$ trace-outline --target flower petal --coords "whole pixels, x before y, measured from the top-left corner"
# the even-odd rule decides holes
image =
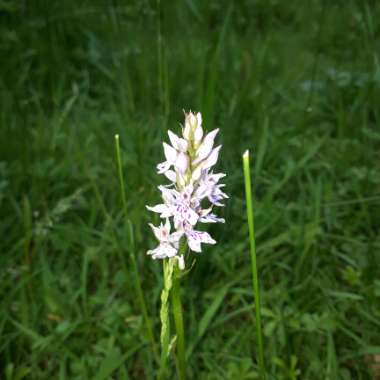
[[[168,130],[168,135],[171,143],[173,147],[177,150],[179,150],[179,144],[178,146],[179,141],[179,137],[174,133],[172,131]]]
[[[170,168],[171,164],[170,162],[166,161],[163,162],[158,164],[157,166],[157,170],[158,174],[162,174],[164,173]]]
[[[202,243],[211,244],[216,244],[216,241],[206,232],[198,232],[200,235],[201,241]]]
[[[185,139],[181,138],[174,133],[172,131],[168,130],[168,133],[170,141],[172,145],[176,150],[184,153],[187,151],[188,147],[188,143]]]
[[[190,249],[191,250],[195,252],[202,252],[201,246],[201,242],[197,240],[188,238],[188,245]]]
[[[165,143],[163,143],[164,151],[165,156],[168,162],[172,164],[176,161],[177,156],[177,152],[176,149],[175,149],[169,145]]]
[[[186,186],[185,187],[181,193],[180,192],[180,196],[183,202],[184,202],[189,205],[193,191],[194,188],[192,184],[190,184]]]
[[[150,211],[161,214],[160,217],[163,218],[167,217],[172,216],[173,212],[172,213],[172,208],[167,206],[166,204],[159,204],[155,206],[146,206],[146,208]]]
[[[189,208],[186,214],[186,219],[190,224],[194,226],[197,222],[199,218],[199,216],[193,209]]]
[[[147,254],[152,256],[153,259],[163,259],[167,257],[172,257],[176,256],[177,252],[177,250],[169,244],[167,243],[163,243],[154,249],[148,251]]]
[[[205,223],[225,223],[225,219],[221,218],[218,218],[215,214],[207,214],[209,215],[202,216],[199,220],[200,222]]]
[[[168,170],[164,172],[165,176],[172,182],[175,183],[176,181],[176,173],[172,170]]]
[[[178,183],[180,187],[184,187],[186,183],[185,177],[184,177],[182,173],[178,173]]]
[[[168,218],[166,218],[166,221],[164,226],[165,232],[167,239],[169,238],[171,227],[170,222]]]
[[[200,127],[202,124],[202,116],[200,112],[199,111],[196,115],[197,121],[197,123]]]
[[[170,204],[170,206],[175,204],[175,201],[178,196],[178,192],[174,189],[167,188],[166,186],[158,186],[158,188],[161,192],[162,197],[166,205],[169,206]]]
[[[202,172],[202,168],[200,164],[199,166],[198,166],[193,170],[192,175],[192,180],[194,181],[198,181],[200,179]]]
[[[217,243],[216,242],[207,232],[197,231],[190,229],[186,231],[186,235],[188,240],[188,244],[190,249],[196,252],[201,252],[201,243],[213,244]]]
[[[169,234],[168,240],[172,245],[178,248],[178,244],[180,240],[184,233],[183,230],[178,230],[180,231],[173,232],[170,236]]]
[[[162,232],[160,227],[155,227],[153,224],[149,223],[149,225],[152,229],[154,234],[157,239],[157,240],[161,242],[162,240]]]
[[[173,213],[174,215],[174,225],[177,230],[184,222],[185,222],[189,223],[192,227],[193,226],[198,222],[199,216],[193,209],[188,206],[184,205],[178,205]]]
[[[203,130],[201,124],[197,123],[197,126],[194,131],[194,142],[197,147],[200,142],[201,142],[203,135]]]
[[[215,174],[210,174],[209,176],[209,180],[215,183],[215,184],[219,182],[218,181],[222,178],[226,176],[226,174],[222,173],[219,173]]]

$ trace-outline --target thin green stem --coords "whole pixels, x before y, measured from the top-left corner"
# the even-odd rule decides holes
[[[122,167],[121,156],[120,147],[119,136],[117,133],[115,136],[115,140],[116,156],[118,169],[119,181],[121,193],[122,201],[125,215],[126,219],[128,215],[127,212],[127,205],[125,189],[124,183],[124,179]]]
[[[156,359],[158,360],[158,354],[151,321],[149,317],[145,301],[141,284],[141,279],[139,274],[136,260],[135,255],[135,250],[133,228],[131,221],[128,218],[127,205],[125,192],[123,172],[122,169],[120,147],[119,139],[119,135],[115,135],[115,141],[116,155],[120,185],[120,189],[122,194],[122,199],[125,219],[128,226],[129,238],[129,250],[130,258],[132,266],[134,282],[137,297],[144,320],[147,334],[152,346],[153,352]],[[125,274],[128,276],[128,273]]]
[[[173,312],[176,329],[177,339],[177,366],[178,378],[181,380],[186,380],[186,358],[185,341],[182,305],[180,295],[180,277],[175,275],[173,280],[172,297]]]
[[[249,153],[248,149],[243,155],[243,163],[245,186],[247,209],[247,217],[249,230],[250,250],[252,270],[253,289],[255,302],[256,323],[257,343],[257,348],[259,356],[259,360],[258,360],[261,379],[266,380],[266,374],[264,360],[263,342],[262,333],[260,299],[260,294],[257,267],[256,250],[254,226],[254,219],[250,172]]]

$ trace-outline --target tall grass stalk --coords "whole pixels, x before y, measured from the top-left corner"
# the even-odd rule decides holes
[[[158,361],[158,354],[151,321],[149,317],[142,289],[140,276],[138,270],[135,255],[135,250],[132,224],[128,218],[127,206],[125,190],[124,183],[124,179],[121,160],[120,144],[119,139],[119,135],[115,135],[115,143],[116,155],[118,170],[120,186],[120,190],[122,194],[123,209],[126,222],[129,232],[129,253],[132,266],[134,284],[137,296],[138,301],[140,306],[141,312],[143,316],[148,337],[151,343],[154,356]]]
[[[161,23],[161,15],[160,10],[161,12],[160,0],[157,0],[157,49],[158,71],[158,88],[160,105],[163,106],[164,91],[163,88],[163,69],[162,48],[162,44]]]
[[[260,379],[265,380],[266,378],[262,333],[260,299],[260,294],[258,276],[257,268],[256,247],[255,241],[254,218],[251,184],[249,154],[248,149],[243,155],[243,164],[245,187],[247,210],[247,218],[249,231],[250,249],[252,271],[253,289],[255,304],[256,322],[257,344],[257,348],[259,357],[258,362],[259,363]]]

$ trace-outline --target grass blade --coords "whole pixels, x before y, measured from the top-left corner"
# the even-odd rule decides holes
[[[205,313],[200,321],[199,326],[198,333],[195,339],[189,347],[187,351],[187,358],[191,355],[195,347],[202,338],[206,332],[212,320],[223,301],[231,284],[228,284],[219,290],[215,296],[213,301]]]
[[[249,154],[248,149],[243,155],[243,163],[245,186],[247,209],[247,216],[249,232],[250,247],[251,261],[252,267],[253,289],[255,302],[256,322],[257,342],[257,346],[259,357],[260,378],[264,380],[266,379],[266,374],[264,361],[264,357],[262,333],[261,319],[260,302],[260,295],[257,269],[256,248],[254,230],[254,220],[250,173]]]

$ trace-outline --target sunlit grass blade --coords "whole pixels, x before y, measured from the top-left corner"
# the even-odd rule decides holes
[[[265,380],[266,378],[266,374],[264,360],[264,356],[262,332],[261,320],[260,299],[260,294],[258,277],[257,266],[256,251],[253,208],[251,184],[249,154],[248,149],[243,155],[243,163],[245,187],[248,225],[249,231],[250,248],[252,271],[253,289],[255,304],[256,322],[257,344],[259,369],[260,371],[260,379]]]
[[[135,255],[135,251],[133,229],[132,225],[128,217],[126,197],[125,193],[124,180],[122,168],[120,148],[119,135],[115,135],[115,141],[116,155],[118,170],[120,184],[120,188],[122,195],[123,208],[125,217],[129,232],[129,251],[133,274],[134,284],[137,295],[137,297],[144,320],[148,337],[151,343],[154,355],[158,361],[157,348],[153,332],[152,324],[150,319],[148,313],[145,301],[141,284],[141,279],[138,270]]]

